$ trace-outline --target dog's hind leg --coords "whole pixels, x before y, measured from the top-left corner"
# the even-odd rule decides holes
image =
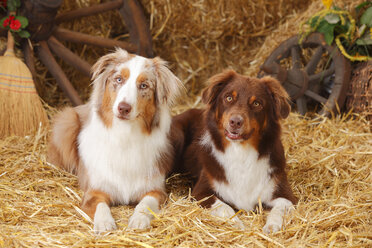
[[[70,107],[66,108],[55,116],[53,123],[52,133],[48,143],[47,156],[47,160],[51,163],[60,167],[72,173],[77,174],[80,161],[78,151],[78,136],[84,123],[87,121],[89,114],[89,106],[87,104],[72,108]]]

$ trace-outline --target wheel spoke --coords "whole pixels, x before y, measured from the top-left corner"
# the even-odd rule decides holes
[[[306,71],[308,75],[310,75],[314,73],[319,62],[322,56],[323,52],[323,47],[321,46],[319,46],[316,50],[312,57],[311,57],[309,61],[305,67],[305,71]]]
[[[24,54],[24,58],[25,62],[29,69],[33,77],[36,78],[37,73],[36,72],[34,60],[33,52],[29,43],[29,40],[25,40],[22,42],[22,46]]]
[[[123,4],[123,0],[114,0],[116,1],[111,1],[101,4],[94,5],[90,7],[88,7],[82,8],[65,13],[58,15],[55,20],[57,24],[58,24],[65,21],[70,21],[74,19],[89,16],[98,14],[107,11],[115,9],[120,9]]]
[[[309,76],[309,82],[311,83],[315,83],[319,82],[325,78],[329,76],[330,76],[335,73],[335,69],[333,63],[332,66],[330,68],[326,70],[313,75]]]
[[[87,76],[87,77],[91,77],[90,76],[91,65],[87,62],[72,52],[56,39],[55,37],[51,36],[48,40],[47,42],[51,50],[59,57]]]
[[[149,26],[144,15],[142,8],[139,2],[135,0],[124,0],[123,6],[120,10],[120,14],[121,14],[129,30],[130,37],[130,41],[133,43],[138,44],[138,48],[136,52],[139,55],[151,58],[154,57],[154,53],[152,49],[152,41],[151,34],[149,30]]]
[[[58,84],[64,92],[67,95],[74,106],[80,105],[83,103],[78,94],[65,74],[54,58],[50,51],[46,42],[44,41],[40,41],[40,44],[37,49],[38,55],[38,56],[44,65],[45,65],[56,80]]]
[[[134,44],[125,42],[106,38],[93,36],[76,32],[61,28],[57,28],[54,32],[54,36],[59,40],[68,41],[72,42],[98,46],[100,47],[109,48],[120,47],[125,49],[129,52],[136,52],[137,48],[138,47]]]
[[[266,65],[267,64],[262,65],[260,69],[264,71],[264,72],[268,74],[275,75],[276,79],[280,82],[283,83],[286,81],[287,77],[288,71],[280,66],[280,65],[274,62],[275,63],[273,63]]]
[[[302,115],[305,115],[307,112],[307,104],[306,99],[305,97],[301,97],[297,99],[296,100],[297,111]]]
[[[300,59],[299,48],[298,46],[293,46],[291,49],[292,66],[293,69],[300,69],[301,65]]]
[[[312,91],[308,90],[306,90],[304,94],[309,97],[317,101],[317,102],[325,104],[327,101],[327,99],[317,94]]]

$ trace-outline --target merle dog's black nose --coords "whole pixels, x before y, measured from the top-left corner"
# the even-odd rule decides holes
[[[244,120],[242,116],[238,115],[234,115],[230,117],[229,122],[230,127],[234,129],[238,129],[238,128],[242,127],[242,126],[244,122]]]

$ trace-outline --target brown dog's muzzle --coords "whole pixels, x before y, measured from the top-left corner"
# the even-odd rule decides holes
[[[232,113],[234,114],[227,115],[226,121],[224,126],[225,130],[224,129],[225,135],[226,137],[231,140],[238,140],[242,139],[242,135],[244,132],[244,117],[240,114],[236,113]]]

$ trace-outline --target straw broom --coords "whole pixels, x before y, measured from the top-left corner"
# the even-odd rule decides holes
[[[31,73],[26,65],[14,55],[14,39],[10,31],[8,31],[8,35],[7,48],[4,56],[0,56],[0,138],[12,135],[22,136],[34,133],[39,128],[40,122],[42,126],[48,126],[48,120],[47,115],[43,107],[35,88]]]

